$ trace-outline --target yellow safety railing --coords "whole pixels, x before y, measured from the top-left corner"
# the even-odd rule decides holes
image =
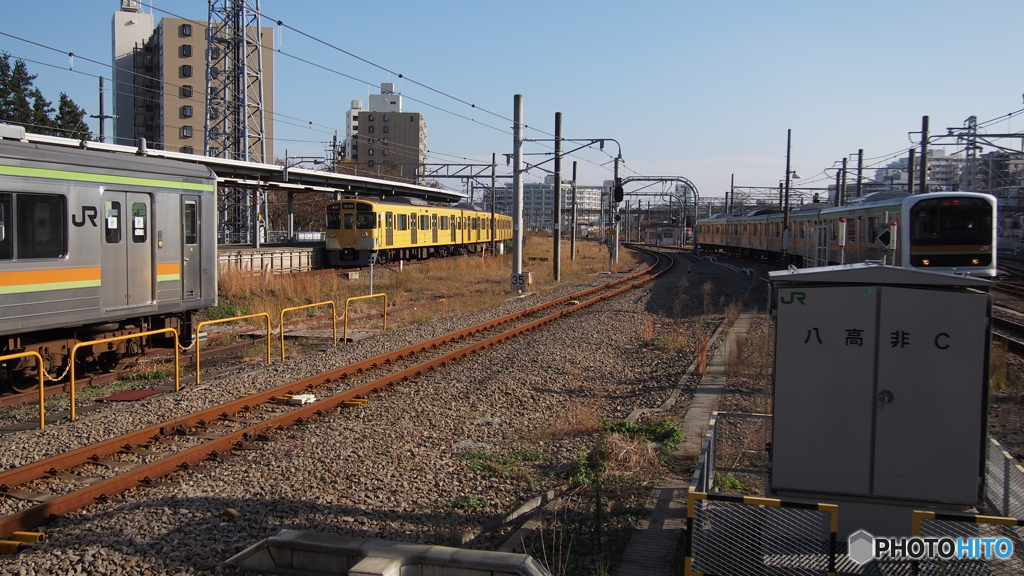
[[[281,351],[281,360],[285,361],[285,340],[284,317],[286,312],[322,306],[330,305],[332,312],[333,334],[333,341],[336,346],[337,342],[337,325],[336,304],[332,301],[326,301],[302,306],[286,308],[282,309],[280,315],[280,329]]]
[[[350,298],[346,299],[344,313],[344,326],[343,339],[347,344],[347,338],[349,314],[349,305],[352,301],[365,299],[383,297],[383,326],[382,331],[386,331],[387,309],[387,295],[384,293],[379,293],[370,295]]]
[[[200,382],[200,343],[199,334],[202,327],[208,325],[258,317],[262,316],[266,318],[266,343],[267,365],[271,365],[271,316],[267,313],[256,313],[247,315],[207,321],[200,322],[195,329],[196,357],[195,355],[196,385],[198,386]]]
[[[44,381],[43,359],[39,353],[34,351],[28,351],[4,356],[0,356],[0,362],[32,356],[36,358],[37,364],[39,395],[40,430],[45,428],[45,404]]]
[[[180,390],[180,362],[178,342],[178,332],[174,327],[156,330],[86,342],[79,343],[74,345],[71,351],[69,360],[70,366],[70,420],[76,420],[76,403],[75,358],[76,353],[81,347],[111,342],[125,340],[170,332],[174,334],[175,340],[174,350],[175,352],[175,391]]]

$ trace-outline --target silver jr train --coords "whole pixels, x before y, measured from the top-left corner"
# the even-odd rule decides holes
[[[989,194],[966,192],[944,192],[912,195],[896,192],[883,192],[855,199],[845,206],[836,207],[823,203],[811,203],[791,210],[788,243],[784,243],[783,214],[777,211],[758,211],[745,216],[718,215],[697,221],[698,240],[701,250],[781,261],[785,250],[786,259],[799,267],[807,267],[875,261],[907,267],[988,277],[996,276],[997,199]]]
[[[194,311],[217,304],[216,235],[216,178],[209,169],[200,165],[151,158],[42,145],[8,139],[0,141],[0,356],[27,351],[39,351],[51,376],[65,373],[73,344],[169,327],[178,329],[183,343],[189,343]],[[123,356],[140,352],[138,340],[124,340],[107,344],[97,344],[79,352],[77,360],[106,368],[117,364]],[[0,363],[0,384],[9,389],[22,390],[32,387],[36,361],[25,358]]]

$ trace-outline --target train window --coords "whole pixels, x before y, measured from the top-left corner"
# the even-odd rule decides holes
[[[15,197],[14,205],[18,227],[14,236],[16,247],[16,255],[19,259],[26,258],[58,258],[66,255],[66,208],[64,196],[54,195],[36,195],[20,194]]]
[[[421,230],[425,230],[429,229],[429,215],[421,215],[420,218],[419,227]]]
[[[405,214],[397,214],[397,229],[401,231],[408,229],[408,216]]]
[[[145,203],[139,202],[134,202],[131,207],[132,213],[132,241],[135,243],[144,243],[148,241],[147,207]]]
[[[11,206],[12,194],[0,194],[0,260],[9,260],[13,258],[13,244],[11,240],[11,236],[12,230],[9,226],[9,216],[11,213]]]
[[[337,212],[327,212],[326,217],[326,229],[337,229],[341,228],[341,214]]]
[[[473,218],[472,221],[472,229],[475,230],[479,230],[480,228],[480,218]]]
[[[183,220],[184,230],[184,240],[186,245],[196,245],[198,242],[198,214],[196,202],[186,202],[184,207],[185,211]]]
[[[853,217],[848,219],[847,226],[847,242],[857,243],[857,217]]]
[[[108,201],[104,203],[104,219],[105,241],[112,244],[121,242],[121,203],[114,201]]]
[[[354,217],[352,213],[345,213],[344,216],[344,229],[353,229],[354,221]]]
[[[441,216],[440,223],[440,229],[443,230],[448,230],[450,225],[449,223],[450,217],[448,216]]]
[[[356,227],[363,230],[370,229],[376,229],[378,225],[376,213],[371,212],[357,212],[356,217]]]
[[[878,233],[878,217],[868,217],[868,243],[874,243],[877,241]]]
[[[416,230],[417,228],[417,217],[414,213],[409,215],[410,221],[410,225],[412,230]]]
[[[432,229],[437,229],[438,227],[438,218],[436,214],[431,216],[431,225]]]

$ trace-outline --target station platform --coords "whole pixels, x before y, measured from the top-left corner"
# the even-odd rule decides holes
[[[265,245],[255,249],[250,245],[218,245],[218,267],[220,271],[233,270],[269,274],[284,274],[322,269],[327,261],[324,243],[293,243]]]

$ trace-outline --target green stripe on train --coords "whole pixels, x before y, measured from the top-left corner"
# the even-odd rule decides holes
[[[0,294],[11,294],[78,288],[88,288],[101,286],[101,280],[86,280],[82,281],[57,282],[38,284],[29,284],[10,286],[0,286]]]
[[[90,173],[48,169],[26,168],[10,166],[0,166],[0,174],[14,176],[45,178],[115,184],[158,187],[187,190],[213,191],[216,187],[211,184],[205,184],[120,176],[112,176]]]

